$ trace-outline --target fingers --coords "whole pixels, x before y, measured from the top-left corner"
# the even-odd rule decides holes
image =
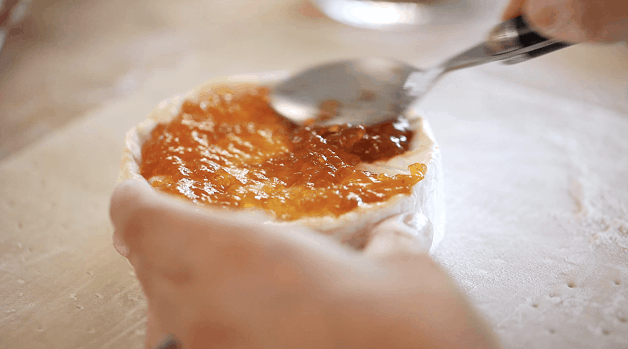
[[[121,183],[114,192],[111,202],[111,218],[115,229],[114,242],[119,252],[135,263],[134,255],[141,255],[141,260],[156,265],[167,264],[170,257],[178,262],[193,265],[214,265],[212,261],[222,261],[233,272],[250,272],[254,269],[262,268],[262,263],[274,263],[279,258],[296,258],[310,261],[331,270],[336,269],[334,265],[358,261],[360,257],[331,239],[296,225],[282,226],[267,224],[269,217],[249,211],[237,212],[206,209],[188,204],[156,192],[144,181],[128,180]],[[215,273],[227,272],[227,268],[216,268]]]
[[[628,40],[628,1],[622,0],[608,0],[604,1],[596,0],[512,0],[506,8],[502,17],[506,19],[523,14],[534,29],[546,36],[569,42],[616,42]]]
[[[518,16],[522,14],[524,4],[525,4],[526,0],[513,0],[509,2],[507,6],[504,10],[502,14],[502,20],[507,20]]]
[[[131,230],[129,227],[137,209],[144,206],[146,202],[143,200],[145,191],[143,186],[149,184],[138,181],[125,181],[116,187],[112,196],[110,204],[110,217],[114,227],[113,243],[116,250],[122,255],[128,257],[130,251],[126,238],[126,233]]]
[[[260,231],[264,230],[262,222],[256,215],[242,215],[231,212],[210,211],[200,207],[195,207],[155,191],[145,181],[127,180],[117,186],[112,196],[110,212],[117,240],[123,247],[124,253],[135,253],[153,254],[158,251],[160,255],[166,254],[170,255],[169,250],[184,256],[195,255],[187,252],[199,249],[199,243],[203,242],[203,247],[207,253],[200,253],[196,255],[205,256],[213,251],[227,248],[231,245],[237,245],[240,249],[259,240],[254,236]]]
[[[172,235],[179,235],[179,240],[200,235],[212,237],[220,236],[237,238],[239,234],[230,230],[243,230],[247,227],[258,226],[260,222],[254,214],[245,216],[226,211],[222,212],[208,210],[179,201],[175,198],[156,192],[147,182],[133,179],[120,183],[115,189],[111,199],[110,214],[117,235],[128,244],[139,239],[141,235],[147,233],[151,235],[151,239],[165,239]],[[207,233],[215,230],[214,234]]]

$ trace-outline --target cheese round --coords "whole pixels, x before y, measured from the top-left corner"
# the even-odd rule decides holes
[[[427,121],[411,109],[404,115],[409,123],[409,127],[414,133],[408,150],[404,153],[384,161],[359,164],[357,168],[371,173],[393,175],[409,173],[408,167],[419,162],[427,167],[424,178],[412,186],[409,195],[397,195],[384,202],[361,204],[355,209],[339,216],[322,216],[304,217],[291,221],[282,221],[263,211],[251,216],[259,220],[259,224],[285,226],[304,226],[358,249],[365,247],[374,236],[392,232],[412,239],[426,250],[434,250],[444,235],[444,209],[442,173],[440,161],[440,153]],[[236,76],[211,80],[184,95],[179,95],[162,102],[150,113],[145,121],[128,131],[123,152],[119,181],[130,181],[148,182],[139,172],[142,161],[142,146],[152,135],[153,130],[159,123],[167,123],[177,116],[182,102],[188,99],[193,99],[210,91],[217,86],[233,86],[241,84],[253,84],[271,86],[277,80],[263,75],[257,76]],[[220,211],[229,214],[219,207],[205,206],[203,209]],[[197,211],[199,207],[189,202],[189,209]],[[181,200],[172,196],[167,196],[173,203]]]

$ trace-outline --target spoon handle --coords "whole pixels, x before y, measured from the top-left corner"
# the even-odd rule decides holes
[[[502,61],[507,64],[512,64],[519,63],[572,45],[555,39],[549,39],[535,32],[530,27],[522,16],[518,17],[508,20],[499,24],[492,29],[487,37],[486,41],[459,54],[443,62],[438,66],[445,72],[460,69],[496,61]]]
[[[532,29],[523,16],[519,16],[496,25],[490,32],[485,43],[485,49],[486,53],[497,58],[503,56],[504,63],[509,64],[513,64],[525,61],[572,45],[571,44],[548,38],[541,35]]]
[[[433,68],[423,71],[419,70],[410,74],[404,84],[404,90],[407,96],[406,100],[412,101],[421,97],[429,90],[444,73],[454,70],[471,67],[495,61],[501,61],[506,64],[515,64],[570,46],[571,44],[544,37],[530,28],[522,15],[496,25],[488,34],[486,41],[446,60]],[[408,101],[405,105],[410,105]]]

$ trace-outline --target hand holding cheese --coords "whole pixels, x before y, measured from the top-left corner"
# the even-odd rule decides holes
[[[112,198],[111,214],[115,229],[116,247],[131,261],[148,300],[147,348],[152,348],[168,333],[179,338],[185,348],[413,348],[499,348],[495,337],[446,274],[425,254],[392,229],[373,238],[364,252],[358,252],[304,227],[300,228],[263,225],[249,212],[216,212],[203,209],[191,210],[182,202],[173,203],[168,197],[155,191],[145,181],[127,180],[118,186]]]
[[[620,0],[511,0],[503,14],[503,19],[508,19],[523,14],[535,29],[549,37],[571,42],[616,42],[628,40],[628,1]]]

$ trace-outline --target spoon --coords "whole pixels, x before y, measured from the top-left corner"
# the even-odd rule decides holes
[[[311,68],[291,77],[275,86],[270,95],[271,106],[280,114],[297,124],[301,124],[315,119],[317,124],[328,125],[345,123],[371,125],[394,119],[403,114],[409,105],[423,97],[442,75],[450,71],[496,61],[503,61],[508,64],[515,64],[571,45],[566,43],[544,37],[532,31],[521,15],[520,16],[499,24],[490,31],[486,41],[442,62],[428,70],[422,70],[402,62],[378,58],[366,58],[328,63]]]

